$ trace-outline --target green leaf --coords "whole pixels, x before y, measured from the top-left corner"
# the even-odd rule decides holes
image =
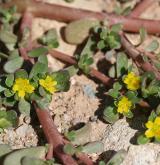
[[[39,90],[39,94],[44,97],[48,94],[46,90],[42,87],[40,85]]]
[[[83,145],[83,150],[81,151],[87,154],[100,153],[104,152],[104,144],[103,143],[99,141],[94,141],[96,142],[91,142],[87,144],[84,146]]]
[[[1,157],[11,152],[12,151],[11,147],[7,144],[0,144],[0,157]]]
[[[41,55],[46,55],[48,53],[48,49],[44,47],[39,47],[34,49],[32,49],[29,53],[28,51],[28,56],[31,57],[35,58],[40,56]]]
[[[101,161],[97,164],[100,165],[105,165],[107,164],[103,161]]]
[[[15,111],[6,111],[8,112],[1,110],[0,111],[0,128],[4,128],[2,129],[10,127],[15,126],[15,125],[17,121],[17,115]]]
[[[7,89],[1,85],[0,86],[0,92],[2,92]]]
[[[12,163],[12,165],[21,165],[21,161],[23,157],[24,158],[26,156],[34,158],[39,158],[41,159],[45,157],[46,153],[46,147],[40,146],[39,147],[23,148],[25,149],[16,150],[12,152],[8,155],[6,156],[4,160],[3,165],[11,165],[11,161]]]
[[[18,57],[16,58],[15,58],[6,62],[4,66],[4,70],[8,73],[13,73],[17,70],[21,68],[23,64],[23,60],[24,61],[22,57]]]
[[[2,58],[7,59],[8,59],[9,56],[6,54],[2,52],[0,52],[0,58],[4,59]]]
[[[13,6],[9,8],[5,8],[5,9],[2,7],[0,7],[0,13],[2,18],[1,19],[2,23],[4,24],[8,24],[12,22],[12,24],[15,18],[15,15],[14,15],[16,11],[16,6]],[[5,3],[9,2],[6,0],[2,2],[1,0],[1,3]]]
[[[6,97],[4,98],[3,99],[3,104],[6,106],[11,107],[15,105],[16,101],[14,98],[15,97],[7,97],[9,98]]]
[[[150,121],[154,121],[157,116],[157,114],[153,111],[152,111],[148,119]]]
[[[90,55],[88,56],[93,56],[95,49],[94,44],[95,46],[95,42],[92,38],[92,36],[88,38],[87,42],[84,47],[82,51],[81,52],[80,56],[86,54]]]
[[[152,60],[153,63],[155,67],[159,70],[160,68],[160,62],[156,60]]]
[[[37,104],[40,108],[44,110],[48,109],[49,106],[51,101],[51,97],[48,97],[48,94],[46,97],[39,99],[35,100]]]
[[[41,98],[41,96],[35,93],[33,93],[30,95],[30,99],[33,101],[40,100]]]
[[[105,41],[104,40],[100,40],[97,45],[98,49],[102,50],[103,49],[106,47],[107,47],[107,45]]]
[[[121,23],[117,23],[117,24],[112,25],[111,30],[112,31],[116,32],[117,33],[121,31],[123,26]]]
[[[38,58],[38,62],[42,63],[48,66],[48,59],[46,55],[40,55]]]
[[[41,73],[42,75],[42,73],[46,73],[48,69],[48,66],[47,65],[43,63],[37,62],[33,67],[30,73],[29,78],[34,78],[32,77],[36,76]]]
[[[17,119],[17,113],[13,110],[9,110],[11,111],[7,111],[7,119],[11,122],[13,127],[15,127],[17,125],[17,121],[18,117]]]
[[[18,49],[13,49],[15,50],[10,51],[9,55],[8,60],[12,60],[18,57],[19,57],[19,53]]]
[[[108,27],[107,26],[103,27],[100,27],[98,31],[97,32],[98,34],[100,30],[101,31],[100,34],[100,39],[105,40],[106,40],[109,33],[110,32]]]
[[[149,83],[150,85],[152,81],[155,81],[155,76],[153,72],[146,72],[142,75],[141,80],[141,86],[142,96],[145,98],[149,97],[150,95],[150,92],[154,92],[153,91],[153,89],[152,91],[150,87],[150,91],[149,93],[148,86]]]
[[[132,91],[128,91],[126,94],[127,98],[134,104],[138,103],[140,100],[141,99],[137,97],[137,93]]]
[[[111,31],[107,37],[107,39],[106,40],[108,44],[110,49],[119,49],[121,46],[121,42],[119,34],[113,31]]]
[[[147,33],[146,29],[143,27],[139,29],[140,39],[140,44],[143,43],[146,37]]]
[[[159,45],[159,42],[157,40],[153,40],[146,48],[145,50],[149,52],[153,52],[158,49]]]
[[[108,72],[109,77],[114,78],[115,78],[116,74],[116,69],[114,64],[113,67],[112,65]]]
[[[22,69],[20,69],[15,72],[15,76],[16,80],[18,78],[26,78],[27,79],[28,78],[28,74],[26,70]]]
[[[76,139],[76,134],[74,130],[73,130],[69,132],[67,132],[66,131],[65,136],[68,140],[73,141]]]
[[[30,111],[31,107],[30,103],[25,100],[26,99],[21,99],[18,104],[18,108],[21,113],[26,115],[29,116],[30,115]]]
[[[114,89],[119,91],[120,90],[122,89],[122,85],[118,82],[115,82],[113,85],[113,87]]]
[[[45,164],[45,161],[40,159],[30,157],[26,157],[26,156],[22,158],[21,161],[21,165],[48,165],[50,164]]]
[[[4,95],[7,97],[10,97],[14,95],[13,91],[9,89],[7,89],[4,91]]]
[[[141,135],[137,138],[137,144],[141,145],[139,144],[145,144],[150,142],[150,139],[149,139],[143,134]]]
[[[156,137],[154,138],[154,142],[160,144],[160,138]]]
[[[90,136],[92,129],[91,124],[90,123],[86,123],[83,127],[77,130],[75,130],[75,137],[76,137],[74,141],[72,141],[72,144],[77,145],[83,145],[89,142],[90,142]]]
[[[68,91],[70,86],[70,82],[69,79],[70,81],[70,76],[67,70],[62,70],[64,71],[60,71],[52,73],[52,75],[51,75],[53,79],[57,81],[57,86],[56,87],[58,91]]]
[[[156,109],[156,114],[159,115],[160,115],[160,104],[159,104]]]
[[[130,13],[132,9],[131,6],[127,6],[127,7],[123,9],[122,14],[122,15],[126,16]]]
[[[117,97],[121,94],[120,93],[118,90],[114,89],[111,89],[108,91],[108,95],[114,98],[119,98]]]
[[[58,37],[57,32],[55,28],[48,30],[42,37],[37,40],[42,44],[46,46],[48,46],[49,50],[51,48],[57,48],[59,45],[58,41]]]
[[[104,120],[105,120],[110,123],[115,123],[119,118],[119,116],[115,108],[116,107],[111,106],[107,106],[104,110],[103,114],[104,116],[103,115]]]
[[[8,75],[7,76],[5,82],[5,84],[9,87],[11,87],[13,85],[14,79],[14,74],[10,74]]]
[[[100,24],[98,20],[92,19],[82,19],[80,20],[74,21],[67,25],[67,27],[65,29],[65,38],[68,43],[73,44],[80,44],[86,39],[89,34],[89,32],[91,28]]]
[[[81,70],[83,70],[84,73],[88,74],[90,71],[90,65],[94,62],[92,57],[91,57],[87,54],[83,55],[81,55],[79,61],[78,60],[78,65]]]
[[[133,118],[133,114],[130,110],[128,113],[124,113],[122,114],[128,118]]]
[[[72,144],[66,144],[63,148],[63,150],[66,154],[73,155],[75,154],[76,150]]]
[[[124,150],[119,150],[108,162],[106,165],[120,165],[123,161],[127,155],[127,152]]]
[[[69,76],[71,77],[77,74],[79,70],[80,69],[76,66],[72,66],[74,65],[70,66],[64,69],[69,73]]]
[[[8,44],[16,44],[17,40],[17,36],[10,31],[8,31],[4,29],[2,30],[0,30],[0,39],[3,43]]]
[[[119,77],[125,74],[128,68],[128,59],[125,53],[121,52],[122,53],[118,53],[117,56],[116,68],[117,72],[117,77]]]
[[[2,112],[0,112],[0,128],[4,129],[5,128],[11,127],[12,125],[12,123],[6,119],[8,117],[6,115],[2,117]]]

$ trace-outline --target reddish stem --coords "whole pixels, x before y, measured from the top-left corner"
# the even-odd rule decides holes
[[[27,11],[25,11],[22,18],[20,27],[20,31],[22,39],[23,39],[25,30],[26,28],[28,29],[30,33],[27,39],[26,45],[19,48],[20,53],[22,57],[26,60],[31,61],[29,62],[34,63],[34,60],[28,57],[27,52],[29,50],[32,48],[32,43],[31,45],[32,41],[31,43],[32,39],[31,34],[31,29],[32,25],[33,15]]]
[[[64,165],[77,165],[76,161],[71,157],[73,156],[68,155],[63,152],[63,147],[64,145],[62,136],[61,136],[56,127],[48,110],[43,110],[37,107],[35,103],[34,105],[36,110],[37,115],[42,126],[42,128],[44,132],[46,138],[49,143],[49,144],[53,145],[53,150],[56,155],[60,158]]]
[[[22,0],[24,1],[18,0],[14,0],[8,5],[17,5],[18,8],[20,12],[24,12],[26,9],[30,11],[34,16],[39,17],[54,19],[60,21],[69,22],[80,19],[89,18],[94,18],[102,21],[103,20],[108,20],[109,24],[110,25],[118,23],[122,23],[123,25],[123,29],[124,31],[135,32],[139,32],[140,27],[144,27],[147,31],[148,33],[155,34],[160,33],[160,21],[154,20],[141,19],[137,18],[132,18],[121,16],[117,16],[117,15],[99,12],[95,12],[87,10],[71,8],[54,4],[50,4],[46,3],[38,2],[34,0]]]
[[[131,17],[138,17],[151,5],[152,5],[153,2],[155,2],[155,0],[142,0],[142,1],[138,3],[131,13],[128,15]]]
[[[145,55],[152,60],[157,60],[156,54],[149,52],[148,52],[141,48],[137,48],[137,49],[140,53]]]
[[[84,153],[80,153],[76,154],[76,156],[79,160],[79,163],[77,164],[81,164],[85,163],[87,165],[94,165],[94,164],[91,159],[87,157]]]
[[[65,165],[77,165],[76,161],[71,157],[73,156],[68,155],[63,152],[63,147],[64,145],[62,136],[59,133],[53,121],[51,116],[48,111],[49,110],[41,110],[37,107],[35,103],[34,104],[37,115],[42,126],[44,133],[49,144],[49,150],[47,156],[48,160],[49,159],[53,158],[53,151],[57,156],[63,163]],[[28,11],[24,13],[24,14],[21,22],[20,31],[22,35],[26,27],[27,28],[31,31],[32,19],[32,14],[28,13]],[[32,59],[27,55],[27,51],[31,49],[32,47],[32,43],[31,34],[27,40],[26,47],[23,47],[19,48],[20,53],[24,60],[27,60],[33,63],[34,65],[34,59]]]
[[[77,60],[76,62],[75,58],[61,52],[54,50],[50,50],[49,52],[52,57],[53,55],[53,57],[62,61],[70,64],[73,65],[77,64]],[[105,75],[97,70],[93,68],[91,68],[91,70],[89,74],[91,77],[94,77],[101,81],[102,83],[108,86],[112,86],[113,81],[114,80],[110,78]]]
[[[135,61],[135,63],[145,71],[150,71],[155,73],[157,79],[160,80],[160,74],[157,69],[148,62],[145,62],[142,57],[140,52],[135,48],[125,36],[124,34],[121,34],[121,42],[123,47],[126,51],[129,56]]]

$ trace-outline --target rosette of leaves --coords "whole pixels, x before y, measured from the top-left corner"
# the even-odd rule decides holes
[[[16,6],[13,6],[9,8],[5,8],[5,9],[1,7],[0,10],[0,19],[3,24],[10,23],[14,21],[15,17],[15,15],[14,15],[16,12]]]
[[[70,75],[68,71],[66,70],[55,72],[54,73],[50,72],[49,71],[48,66],[48,62],[46,54],[48,53],[48,49],[44,47],[39,47],[32,50],[28,53],[29,56],[37,59],[37,61],[33,66],[33,67],[25,69],[25,67],[23,60],[19,55],[17,51],[12,52],[12,54],[8,57],[8,61],[4,64],[4,69],[6,73],[0,78],[0,92],[1,96],[2,104],[6,106],[14,107],[18,105],[18,108],[20,112],[26,114],[26,115],[30,115],[31,104],[34,100],[42,109],[47,109],[51,101],[52,95],[51,93],[50,93],[41,86],[39,84],[39,80],[41,79],[45,79],[48,75],[52,77],[57,83],[56,88],[56,92],[61,91],[67,91],[69,88],[70,84],[69,79],[70,79]],[[27,79],[34,88],[35,89],[32,94],[29,94],[27,92],[24,98],[19,98],[17,93],[13,92],[13,87],[14,83],[17,78]],[[22,65],[24,66],[23,68]]]
[[[111,66],[108,72],[109,76],[113,78],[117,78],[121,77],[130,70],[131,70],[133,66],[132,67],[132,63],[131,65],[127,56],[124,52],[120,52],[116,54],[116,55],[115,57],[113,53],[107,53],[106,56],[107,60],[108,60],[112,59],[110,58],[115,59],[116,62]]]
[[[45,90],[42,86],[38,86],[39,80],[42,79],[46,78],[47,74],[48,75],[54,79],[57,83],[56,87],[56,91],[66,91],[68,90],[70,86],[70,81],[69,83],[70,77],[69,71],[65,70],[54,72],[49,72],[48,67],[48,62],[47,58],[45,54],[48,52],[46,48],[44,47],[39,47],[29,52],[29,56],[35,58],[39,57],[38,58],[37,62],[33,65],[33,67],[30,72],[29,77],[31,79],[37,90],[31,95],[31,100],[37,101],[36,102],[40,108],[45,109],[49,106],[50,102],[51,102],[52,94]]]
[[[6,111],[6,109],[2,109],[1,107],[0,112],[0,129],[2,130],[6,128],[13,127],[15,127],[17,124],[17,113],[13,110]]]
[[[153,72],[147,72],[143,74],[142,79],[142,86],[141,84],[142,88],[141,87],[142,96],[145,98],[147,98],[151,96],[159,97],[160,95],[160,81],[157,80]]]
[[[105,50],[118,49],[121,47],[121,42],[119,34],[118,34],[121,29],[121,25],[120,24],[116,24],[114,25],[110,28],[106,27],[108,26],[96,27],[94,31],[95,31],[96,35],[98,35],[99,39],[99,40],[97,44],[97,48],[101,50]]]
[[[56,48],[59,46],[58,37],[56,30],[57,29],[51,29],[49,30],[38,39],[38,42],[43,45],[48,47],[49,49]]]
[[[90,71],[90,65],[93,64],[94,61],[92,57],[87,54],[83,54],[85,55],[81,55],[78,62],[78,66],[84,73],[88,74]]]
[[[47,145],[45,146],[31,147],[13,150],[12,150],[10,146],[6,144],[0,144],[0,164],[5,165],[10,165],[12,161],[12,165],[46,165],[61,165],[57,163],[56,162],[54,159],[47,160],[44,160],[44,158],[48,150],[48,146]]]
[[[65,137],[69,140],[72,142],[71,143],[64,146],[64,152],[71,155],[75,155],[79,153],[79,152],[83,152],[88,154],[95,153],[102,153],[104,150],[104,144],[100,141],[98,141],[90,142],[90,137],[91,127],[90,123],[88,123],[81,128],[77,130],[73,130],[65,133]],[[75,144],[76,146],[76,147],[74,146]]]
[[[160,139],[155,137],[151,138],[146,137],[145,132],[144,132],[140,134],[137,139],[137,143],[140,144],[145,144],[151,142],[149,141],[156,142],[160,143]],[[157,117],[160,115],[160,106],[158,106],[155,111],[151,111],[150,116],[149,114],[148,121],[149,121],[153,122],[156,118]],[[145,127],[144,129],[146,129]]]
[[[124,116],[128,118],[132,118],[133,116],[133,114],[131,110],[134,109],[135,105],[140,101],[140,99],[137,92],[135,91],[129,91],[128,89],[126,92],[124,87],[122,83],[116,82],[113,84],[113,88],[108,91],[108,94],[111,98],[111,103],[105,106],[107,107],[104,110],[103,115],[103,119],[108,122],[111,123],[115,123],[119,118],[122,114],[118,113],[117,108],[118,108],[117,105],[120,99],[124,96],[132,103],[132,107],[131,108],[128,112],[129,113],[123,113]],[[122,97],[121,90],[124,90],[125,91],[123,95]]]
[[[14,34],[15,30],[14,28],[15,26],[18,22],[20,18],[19,16],[15,14],[16,12],[16,7],[14,6],[12,7],[7,9],[1,8],[0,9],[0,20],[3,24],[1,25],[0,36],[0,40],[4,47],[9,50],[9,51],[14,50],[15,47],[17,43],[17,36]]]

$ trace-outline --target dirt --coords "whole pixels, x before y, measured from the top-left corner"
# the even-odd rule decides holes
[[[125,118],[118,121],[112,125],[105,123],[97,117],[97,109],[100,113],[103,109],[103,102],[106,98],[99,91],[99,86],[96,82],[89,78],[84,75],[76,75],[71,78],[71,86],[69,92],[55,93],[53,97],[51,104],[49,108],[59,132],[63,133],[74,126],[90,122],[92,129],[89,136],[91,141],[96,141],[101,140],[104,144],[105,152],[106,150],[105,158],[108,159],[117,151],[121,149],[124,149],[128,151],[128,153],[122,165],[156,165],[160,164],[160,146],[157,144],[148,144],[140,146],[134,145],[131,141],[132,137],[136,134],[136,129],[131,128]],[[20,119],[18,128],[14,129],[6,130],[0,134],[0,143],[8,143],[14,148],[20,148],[30,146],[36,146],[38,142],[37,134],[31,126],[29,117],[25,122],[25,118],[23,115]],[[40,36],[46,31],[52,28],[56,28],[58,33],[60,44],[59,50],[69,55],[73,56],[77,46],[67,44],[61,36],[63,27],[67,26],[65,23],[59,22],[52,20],[37,18],[33,20],[32,34],[33,40]],[[116,0],[77,0],[73,3],[67,3],[62,0],[43,0],[50,3],[57,3],[57,4],[80,8],[97,11],[101,11],[105,10],[109,12],[112,12],[117,4],[118,4]],[[160,7],[157,2],[151,6],[142,16],[144,18],[149,18],[160,19]],[[62,69],[65,65],[57,60],[48,55],[49,63],[50,68],[54,71]],[[128,34],[128,38],[132,41],[133,44],[137,44],[139,41],[139,35]],[[146,40],[143,46],[148,44],[155,37],[149,36]],[[132,1],[132,7],[136,2],[137,1]],[[100,57],[96,56],[95,58]]]

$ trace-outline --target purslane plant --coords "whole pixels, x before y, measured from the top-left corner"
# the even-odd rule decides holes
[[[49,51],[47,50],[58,46],[54,31],[49,32],[38,41],[46,47],[39,47],[28,52],[28,56],[36,59],[37,61],[31,69],[23,67],[25,63],[22,57],[19,57],[19,53],[11,53],[17,46],[17,41],[18,41],[13,29],[6,30],[7,24],[14,23],[13,18],[11,20],[12,14],[7,15],[3,10],[2,14],[5,19],[5,26],[2,27],[2,31],[0,37],[1,40],[5,45],[7,52],[2,51],[1,56],[8,60],[7,61],[4,66],[4,70],[7,74],[1,76],[1,88],[2,106],[17,108],[17,104],[21,113],[29,114],[30,108],[30,103],[36,102],[39,107],[44,108],[48,106],[51,100],[51,95],[55,92],[69,90],[69,73],[65,70],[53,73],[48,70],[48,63],[45,55]],[[128,57],[122,52],[116,54],[116,65],[112,69],[112,77],[116,79],[112,89],[109,90],[108,95],[111,96],[111,101],[104,111],[104,119],[112,124],[121,117],[125,115],[128,119],[134,117],[134,110],[144,99],[149,105],[155,109],[160,102],[156,102],[160,95],[160,82],[155,78],[154,74],[147,72],[142,74],[135,72],[133,66],[129,66]],[[100,32],[99,30],[95,32],[99,37],[96,46],[99,50],[105,51],[111,50],[120,51],[117,49],[121,48],[121,39],[117,29],[113,28],[100,27]],[[159,141],[159,132],[160,128],[159,117],[159,110],[155,111],[147,113],[146,117],[150,114],[148,121],[144,125],[144,133],[138,139],[138,143],[141,144],[152,140]],[[94,62],[90,54],[85,54],[83,50],[78,60],[78,66],[83,72],[87,74],[91,72],[90,65]],[[75,151],[70,144],[63,148],[65,152],[69,151],[72,155]],[[7,125],[15,125],[10,123],[9,114],[4,113],[0,116],[8,121]],[[156,42],[154,42],[149,50],[152,51],[158,47]],[[8,40],[3,36],[4,32],[9,39]],[[13,115],[15,122],[16,115]]]

